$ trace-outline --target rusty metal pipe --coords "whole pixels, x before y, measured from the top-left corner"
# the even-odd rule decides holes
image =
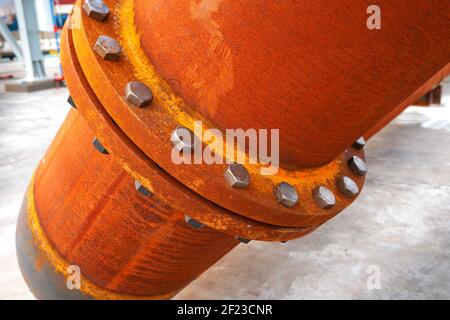
[[[50,148],[40,163],[31,184],[21,213],[22,219],[26,219],[35,239],[32,243],[19,240],[22,265],[34,255],[23,255],[35,245],[33,266],[36,270],[43,269],[48,280],[55,278],[57,273],[65,273],[69,265],[77,265],[82,273],[82,294],[94,298],[167,298],[172,296],[239,243],[234,237],[207,227],[196,230],[186,223],[184,215],[154,197],[135,190],[135,180],[114,161],[111,155],[100,152],[91,145],[95,136],[78,111],[71,110]],[[32,278],[24,275],[37,298],[49,298],[56,294],[49,289],[43,290],[43,286],[35,286]],[[25,235],[26,223],[21,223],[20,237]],[[66,289],[67,293],[61,297],[68,297],[72,292]],[[46,265],[54,266],[54,271]]]
[[[450,53],[445,40],[450,30],[448,4],[436,1],[418,1],[413,10],[406,10],[410,1],[381,2],[384,21],[382,31],[369,31],[365,26],[367,1],[353,1],[348,5],[304,1],[266,2],[262,6],[246,1],[177,1],[107,0],[100,7],[95,0],[78,1],[64,29],[61,44],[61,59],[74,106],[38,167],[31,182],[20,214],[17,235],[18,258],[24,277],[34,294],[40,298],[151,299],[170,298],[238,244],[252,240],[283,242],[306,235],[350,205],[362,188],[366,171],[363,143],[354,141],[382,119],[399,108],[407,97],[450,61]],[[250,178],[238,188],[234,187],[228,164],[175,165],[171,160],[173,130],[180,126],[192,129],[194,120],[200,120],[209,128],[279,128],[283,166],[275,176],[260,175],[261,163],[239,167]],[[81,290],[73,291],[66,287],[66,271],[73,264],[81,270]]]
[[[141,34],[141,43],[145,52],[163,78],[171,82],[175,91],[190,105],[220,128],[280,128],[281,160],[287,165],[297,167],[313,167],[323,165],[333,160],[349,145],[373,126],[449,62],[448,34],[449,30],[449,3],[445,1],[378,1],[382,16],[381,30],[368,30],[366,24],[366,11],[372,1],[264,1],[257,5],[251,1],[208,1],[192,2],[172,0],[156,0],[149,6],[147,0],[135,0],[135,26]]]
[[[388,114],[368,131],[363,136],[368,140],[389,123],[394,119],[403,111],[409,106],[416,102],[419,99],[442,81],[450,74],[450,64],[448,64],[440,70],[432,77],[425,83],[421,86],[405,100]]]

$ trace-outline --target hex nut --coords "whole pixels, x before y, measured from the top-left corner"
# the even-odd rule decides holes
[[[106,19],[108,16],[110,11],[108,6],[101,0],[85,0],[82,6],[83,9],[88,16],[89,17],[94,19],[98,21],[102,21]]]
[[[150,88],[143,83],[138,81],[133,81],[126,84],[125,90],[125,99],[134,105],[138,107],[143,107],[152,103],[153,98],[153,94]]]
[[[237,240],[244,244],[247,244],[252,241],[249,239],[237,236],[235,237],[236,239]]]
[[[92,142],[92,143],[96,150],[104,154],[108,154],[108,151],[106,149],[97,138],[94,138]]]
[[[357,156],[353,156],[348,160],[348,164],[353,173],[358,174],[356,175],[364,176],[367,172],[367,167],[366,163],[362,159]]]
[[[320,208],[324,209],[328,209],[334,206],[336,202],[335,197],[332,191],[328,188],[324,186],[319,186],[314,189],[313,192],[314,199],[316,203]]]
[[[152,195],[152,192],[150,191],[145,187],[137,180],[135,180],[135,189],[142,195],[147,197]]]
[[[236,188],[245,188],[249,185],[250,179],[250,178],[249,174],[247,170],[243,165],[239,164],[230,164],[227,169],[224,173],[224,177],[231,187]]]
[[[288,183],[284,182],[281,182],[281,183],[277,185],[274,191],[275,196],[278,202],[279,203],[284,206],[289,208],[294,206],[298,201],[299,199],[298,194],[296,190],[293,186]]]
[[[180,152],[182,151],[185,153],[190,153],[194,151],[196,140],[194,133],[189,129],[185,127],[179,126],[172,132],[171,138],[171,142],[175,149]]]
[[[184,215],[186,223],[192,227],[194,229],[200,229],[204,227],[205,226],[201,223],[195,220],[189,216],[188,215]]]
[[[339,190],[342,194],[348,198],[351,198],[355,196],[359,193],[359,188],[355,181],[349,177],[347,176],[342,176],[344,177],[340,177],[337,181],[337,186]]]
[[[364,147],[366,142],[365,141],[364,137],[361,137],[357,139],[352,145],[352,147],[358,150],[360,150]]]
[[[68,103],[75,109],[77,109],[76,105],[72,97],[70,95],[67,100]]]
[[[122,48],[116,40],[112,38],[107,36],[102,35],[100,36],[99,36],[93,48],[96,53],[105,60],[108,60],[115,61],[119,59],[122,52]]]

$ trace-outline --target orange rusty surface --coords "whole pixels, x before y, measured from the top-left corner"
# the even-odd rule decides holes
[[[299,237],[311,232],[314,228],[289,228],[260,223],[238,215],[224,209],[200,197],[178,182],[162,170],[130,141],[113,122],[99,102],[83,75],[71,41],[71,30],[64,28],[61,40],[61,58],[63,67],[66,72],[66,81],[78,110],[83,116],[88,124],[119,165],[140,181],[160,199],[174,208],[217,230],[250,239],[277,241],[284,241]]]
[[[190,105],[220,128],[281,128],[280,140],[282,161],[294,166],[311,167],[323,165],[333,160],[356,139],[371,128],[450,61],[449,35],[450,31],[450,1],[434,0],[395,0],[381,0],[374,3],[381,7],[381,29],[372,31],[366,27],[367,9],[374,1],[358,0],[330,1],[324,0],[294,1],[198,0],[135,0],[136,22],[143,49],[161,76],[174,84],[173,89]]]
[[[159,82],[158,75],[152,75],[151,70],[145,72],[146,78],[138,78],[141,74],[136,63],[142,63],[145,71],[149,68],[148,62],[134,57],[140,55],[141,50],[137,45],[139,40],[137,34],[133,34],[132,17],[133,1],[123,0],[106,22],[100,23],[89,18],[83,13],[73,17],[72,24],[78,26],[72,32],[75,51],[83,72],[93,91],[106,111],[136,146],[170,175],[206,199],[226,209],[243,216],[265,223],[281,226],[293,227],[318,225],[334,216],[349,205],[353,200],[345,197],[337,191],[336,180],[342,175],[352,176],[361,189],[365,178],[352,174],[347,165],[347,160],[353,153],[364,159],[364,151],[350,148],[341,153],[331,162],[323,167],[290,171],[282,169],[276,175],[264,176],[259,173],[260,165],[246,165],[251,175],[251,183],[247,189],[230,188],[222,174],[226,170],[227,164],[216,164],[176,165],[171,158],[172,145],[169,140],[172,130],[181,124],[192,128],[194,118],[209,122],[183,103],[164,84]],[[126,83],[137,79],[143,81],[152,88],[155,94],[154,104],[146,108],[135,108],[123,99],[123,93]],[[106,35],[116,38],[120,38],[124,47],[125,55],[118,61],[104,61],[91,49],[99,35]],[[283,181],[289,182],[296,187],[301,201],[292,208],[287,208],[277,203],[273,194],[274,186]],[[336,205],[330,209],[320,209],[313,200],[313,188],[323,184],[333,191],[337,199]],[[112,9],[120,1],[108,0],[106,2]],[[114,24],[119,31],[114,30]]]
[[[79,110],[71,110],[36,172],[32,189],[36,216],[49,247],[66,264],[78,264],[84,277],[99,288],[118,294],[144,296],[172,296],[238,244],[235,235],[258,240],[284,241],[307,234],[348,206],[353,201],[338,193],[335,180],[343,175],[352,176],[361,190],[365,178],[354,175],[347,165],[348,158],[355,154],[364,159],[364,152],[350,147],[353,141],[376,124],[380,124],[404,106],[406,98],[449,62],[450,2],[418,0],[413,7],[409,1],[379,1],[382,11],[382,30],[369,31],[366,27],[368,1],[351,1],[348,5],[319,1],[262,1],[257,4],[249,1],[193,0],[105,0],[111,9],[110,17],[104,22],[89,19],[80,8],[79,0],[70,19],[71,30],[65,27],[62,40],[62,62],[68,87]],[[202,120],[207,128],[281,128],[281,154],[284,165],[276,176],[259,175],[260,164],[246,166],[251,176],[250,186],[242,191],[231,188],[223,177],[226,165],[175,165],[171,158],[170,133],[179,124],[192,128],[194,120]],[[142,109],[131,106],[123,97],[125,84],[138,79],[151,87],[155,97],[151,106]],[[119,40],[125,52],[119,61],[104,61],[91,50],[99,35],[107,35]],[[277,204],[272,191],[280,181],[287,181],[297,188],[301,200],[293,209]],[[331,209],[320,209],[313,200],[312,190],[319,185],[326,185],[336,195],[336,205]],[[199,230],[192,229],[183,219],[186,213],[208,225]],[[138,179],[155,194],[145,198],[135,190],[134,179]],[[102,155],[91,145],[95,135],[111,153]]]
[[[134,179],[117,164],[110,155],[105,155],[97,151],[91,143],[95,135],[87,125],[78,111],[72,109],[39,166],[35,176],[34,192],[36,210],[43,230],[51,245],[70,264],[78,265],[84,277],[102,288],[123,294],[152,296],[178,291],[198,276],[221,257],[239,243],[234,237],[206,227],[199,230],[192,229],[184,220],[184,214],[173,209],[153,196],[146,198],[135,190]]]
[[[36,209],[34,185],[35,179],[35,175],[33,175],[22,206],[18,221],[16,242],[18,254],[19,265],[25,280],[30,289],[37,299],[84,299],[89,298],[114,300],[123,299],[131,300],[142,299],[167,299],[172,297],[176,292],[168,292],[160,294],[144,295],[125,294],[122,292],[115,292],[98,286],[91,281],[80,271],[79,278],[81,287],[77,290],[70,290],[67,286],[67,277],[74,265],[69,263],[50,242],[45,231],[43,229]]]
[[[447,77],[450,73],[450,63],[438,72],[424,84],[421,86],[410,96],[402,103],[387,115],[367,132],[364,136],[367,139],[369,139],[388,124],[404,110],[409,106],[414,103],[419,99],[425,94]]]

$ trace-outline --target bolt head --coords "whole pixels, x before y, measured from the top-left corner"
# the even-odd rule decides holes
[[[204,225],[201,223],[195,220],[189,216],[187,215],[185,215],[185,219],[186,223],[192,227],[194,229],[199,229],[203,228]]]
[[[292,207],[297,203],[299,199],[298,194],[296,190],[293,186],[288,183],[284,182],[280,182],[282,183],[278,184],[274,191],[276,199],[277,199],[278,203],[286,207]]]
[[[94,138],[92,143],[96,150],[104,154],[108,154],[108,151],[106,149],[97,138]]]
[[[152,195],[152,192],[151,192],[145,187],[137,180],[135,180],[135,188],[138,192],[147,197]]]
[[[335,197],[332,191],[326,187],[322,186],[320,186],[315,188],[313,192],[314,198],[315,201],[318,206],[323,209],[328,209],[334,206],[336,202]]]
[[[355,141],[352,145],[352,147],[358,150],[360,150],[364,147],[366,142],[365,141],[364,137],[361,137]]]
[[[150,104],[153,99],[153,95],[151,90],[144,83],[137,81],[132,81],[127,84],[125,88],[125,99],[134,105],[138,107],[143,107]]]
[[[122,49],[118,42],[114,39],[110,37],[102,35],[103,36],[99,36],[94,46],[94,51],[101,57],[105,60],[111,60],[113,61],[118,60],[122,52]]]
[[[77,109],[76,105],[72,97],[70,95],[67,100],[68,103],[75,109]]]
[[[171,142],[175,149],[180,152],[183,151],[183,153],[190,153],[194,151],[196,138],[193,132],[189,129],[185,127],[179,126],[172,132],[171,138]]]
[[[364,176],[367,172],[367,167],[366,163],[362,159],[357,156],[353,156],[348,160],[348,164],[353,173],[358,174],[356,175]]]
[[[348,176],[344,176],[339,178],[337,182],[337,186],[340,192],[348,198],[351,198],[355,196],[359,193],[359,188],[355,181],[349,177]]]
[[[245,188],[249,185],[250,179],[250,178],[249,174],[247,170],[243,165],[239,164],[230,164],[227,169],[224,173],[224,176],[227,181],[231,187],[238,188]]]
[[[106,19],[108,16],[110,11],[107,5],[101,0],[85,0],[82,6],[84,11],[89,17],[94,19],[98,21],[102,21]]]
[[[242,243],[247,244],[252,241],[249,239],[237,236],[235,238]]]

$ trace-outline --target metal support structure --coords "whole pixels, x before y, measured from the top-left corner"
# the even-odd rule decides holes
[[[0,20],[0,32],[4,39],[8,42],[11,47],[12,50],[18,59],[23,61],[23,53],[21,48],[17,41],[12,34],[8,27],[4,22]]]
[[[19,27],[23,56],[26,69],[26,81],[42,80],[47,78],[44,66],[44,58],[40,48],[39,31],[36,12],[35,0],[15,0],[16,11]]]

